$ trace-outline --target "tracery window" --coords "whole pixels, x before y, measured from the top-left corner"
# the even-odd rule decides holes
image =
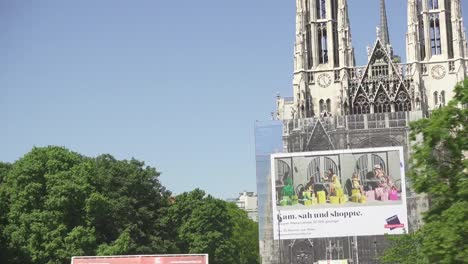
[[[439,4],[438,0],[429,0],[429,9],[437,9],[439,8]]]
[[[437,55],[442,53],[441,46],[440,28],[439,15],[437,14],[431,14],[430,17],[430,33],[431,45],[432,55]]]
[[[370,112],[369,109],[369,103],[366,97],[362,94],[361,94],[356,97],[353,107],[353,113],[356,114],[366,114]]]
[[[389,72],[389,68],[388,65],[374,65],[376,66],[372,66],[371,70],[372,72],[372,76],[388,76]]]
[[[321,23],[318,28],[318,32],[319,50],[319,63],[322,64],[328,63],[328,45],[327,32],[326,23]]]
[[[380,92],[376,97],[374,101],[374,113],[378,113],[391,112],[391,109],[388,97],[386,95],[384,92]]]
[[[397,96],[397,100],[395,102],[395,110],[396,112],[411,111],[411,103],[408,94],[404,92],[402,92]]]
[[[326,19],[326,1],[324,0],[317,0],[316,2],[317,14],[317,18],[320,19]]]

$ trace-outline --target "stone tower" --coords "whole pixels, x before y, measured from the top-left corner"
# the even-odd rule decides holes
[[[460,0],[408,0],[408,7],[407,56],[408,64],[414,64],[416,72],[414,76],[415,87],[420,87],[417,91],[417,100],[420,100],[425,113],[431,110],[444,105],[454,96],[452,89],[455,83],[464,79],[466,75],[466,62],[468,58],[467,50],[466,35],[463,26],[463,19],[461,13]]]
[[[297,9],[296,18],[296,37],[294,55],[294,78],[293,82],[294,98],[294,110],[290,114],[290,118],[304,118],[327,112],[333,114],[340,112],[339,107],[344,87],[341,83],[346,83],[345,69],[354,66],[354,56],[351,44],[351,36],[349,24],[347,0],[296,0]]]

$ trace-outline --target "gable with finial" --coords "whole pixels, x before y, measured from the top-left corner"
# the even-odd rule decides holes
[[[391,105],[394,104],[394,111],[408,111],[411,106],[411,100],[409,94],[408,88],[405,84],[401,67],[394,62],[389,46],[385,48],[379,37],[377,40],[371,53],[365,70],[357,84],[351,88],[350,94],[353,113],[358,114],[363,114],[373,112],[388,112],[392,111]]]

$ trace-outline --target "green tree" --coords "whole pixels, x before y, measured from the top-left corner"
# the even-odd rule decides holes
[[[136,160],[120,161],[109,155],[103,155],[96,158],[89,158],[60,147],[36,148],[14,163],[5,172],[4,165],[0,166],[0,176],[3,181],[0,188],[2,240],[7,248],[8,255],[6,263],[69,263],[71,255],[154,253],[166,253],[175,247],[167,236],[166,228],[161,220],[167,209],[169,193],[158,181],[159,173],[153,168],[144,166],[144,163]]]
[[[0,194],[0,263],[5,263],[9,259],[7,247],[6,243],[6,239],[3,233],[4,227],[6,223],[6,214],[8,205],[7,205],[6,201],[2,201],[1,198],[2,197],[1,192]],[[3,182],[11,168],[11,164],[7,163],[4,163],[0,162],[0,186],[1,186]],[[0,187],[0,193],[2,190]]]
[[[174,203],[170,206],[168,217],[175,227],[172,231],[176,240],[180,253],[209,253],[210,263],[221,264],[251,264],[258,263],[259,258],[258,251],[258,229],[257,224],[248,218],[246,212],[238,208],[234,204],[214,198],[198,188],[194,190],[195,191],[183,193],[175,197]]]
[[[237,259],[238,258],[236,263],[241,264],[251,264],[260,263],[259,251],[258,228],[258,224],[249,218],[246,211],[240,209],[233,203],[229,203],[228,208],[229,214],[234,224],[234,226],[231,240],[236,248]]]
[[[413,263],[405,260],[410,259],[418,259],[417,263],[467,263],[468,257],[467,237],[468,237],[468,119],[468,79],[454,87],[455,96],[447,106],[433,111],[430,118],[419,120],[411,124],[411,139],[419,144],[414,147],[412,155],[409,176],[417,193],[427,193],[430,200],[430,209],[424,215],[425,225],[414,234],[397,238],[393,241],[394,246],[388,250],[382,259],[387,263]],[[410,246],[412,241],[414,246]]]

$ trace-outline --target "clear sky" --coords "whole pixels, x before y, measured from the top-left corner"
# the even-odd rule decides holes
[[[59,145],[89,156],[109,153],[120,159],[138,158],[162,172],[161,181],[171,191],[179,193],[199,187],[220,198],[234,197],[243,190],[255,191],[254,120],[267,120],[274,109],[276,91],[287,97],[292,94],[292,78],[295,7],[295,0],[178,0],[82,0],[78,1],[48,0],[0,0],[0,161],[13,162],[36,146]],[[375,43],[375,28],[379,22],[379,0],[348,0],[353,40],[358,64],[365,64],[366,46]],[[390,36],[395,52],[405,58],[406,0],[387,0]],[[468,5],[465,0],[462,4],[464,14],[468,14]]]

